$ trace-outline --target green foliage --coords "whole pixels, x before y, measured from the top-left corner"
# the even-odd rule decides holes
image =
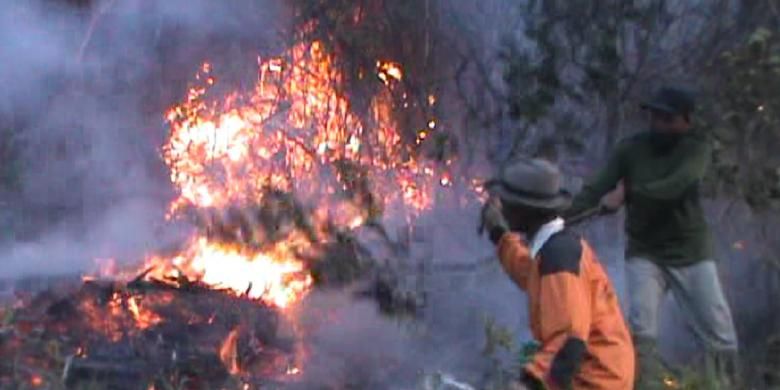
[[[485,343],[482,354],[487,357],[493,357],[500,348],[508,351],[513,351],[515,347],[514,342],[514,336],[510,330],[497,324],[494,318],[486,316],[484,325]]]
[[[712,132],[715,144],[715,161],[707,182],[710,195],[724,195],[744,199],[756,209],[780,208],[780,157],[776,152],[780,146],[780,48],[780,35],[771,29],[760,27],[747,34],[727,36],[737,44],[718,56],[700,47],[724,47],[724,36],[704,28],[691,37],[671,39],[665,32],[685,21],[664,1],[595,2],[586,0],[564,2],[553,0],[537,0],[526,3],[525,35],[521,40],[509,39],[504,43],[501,55],[508,92],[507,101],[509,114],[523,132],[535,127],[543,127],[545,136],[537,142],[527,142],[532,132],[518,134],[512,153],[522,143],[536,148],[536,154],[553,154],[558,145],[573,156],[592,152],[593,140],[603,139],[607,148],[616,141],[626,124],[622,118],[635,113],[636,100],[653,87],[641,84],[660,80],[655,75],[678,71],[679,63],[684,63],[688,82],[702,86],[699,126]],[[582,123],[594,123],[600,131],[591,135]]]
[[[692,369],[684,369],[678,376],[671,386],[667,387],[671,389],[682,390],[714,390],[721,389],[725,390],[719,383],[717,379]]]
[[[642,70],[640,66],[631,64],[628,57],[622,52],[626,42],[631,41],[631,45],[643,47],[654,37],[654,28],[665,15],[663,1],[639,2],[632,1],[613,2],[537,0],[528,2],[524,12],[526,29],[523,39],[508,39],[504,42],[500,57],[504,64],[504,79],[508,88],[508,115],[523,128],[546,124],[549,129],[546,133],[570,154],[579,154],[586,151],[581,139],[594,139],[582,125],[586,118],[594,118],[604,126],[596,139],[602,139],[609,145],[615,142],[620,131],[620,118],[626,104],[631,102],[624,99],[635,87],[636,75]],[[563,111],[558,103],[563,101],[569,108]]]
[[[780,157],[777,153],[780,142],[780,97],[777,93],[780,88],[780,35],[765,28],[760,27],[733,48],[708,64],[709,88],[705,97],[703,121],[706,127],[711,129],[715,144],[714,173],[708,182],[716,193],[742,197],[755,209],[780,208]]]
[[[507,44],[500,57],[506,64],[504,76],[505,82],[510,86],[508,94],[509,115],[514,119],[521,120],[534,124],[547,115],[549,110],[555,102],[555,97],[558,91],[559,83],[554,71],[549,66],[545,66],[545,61],[533,62],[527,54],[519,52],[513,45]]]

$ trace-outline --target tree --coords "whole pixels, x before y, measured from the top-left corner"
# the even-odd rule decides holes
[[[359,2],[347,0],[325,0],[315,1],[297,0],[293,2],[296,18],[295,27],[300,39],[323,42],[332,51],[345,78],[343,92],[349,95],[354,110],[367,118],[369,108],[364,98],[375,95],[376,91],[384,86],[376,80],[378,62],[397,63],[402,73],[398,81],[403,86],[395,91],[394,99],[397,103],[394,117],[398,120],[402,135],[407,143],[414,144],[419,130],[424,128],[431,119],[437,117],[435,100],[437,95],[437,89],[442,82],[441,74],[446,72],[448,66],[440,55],[439,35],[436,30],[438,17],[436,9],[437,0],[367,0]]]
[[[707,127],[713,129],[716,149],[715,169],[710,181],[715,193],[745,199],[750,205],[759,210],[769,208],[780,209],[780,157],[777,152],[780,142],[780,99],[777,95],[780,85],[780,35],[764,27],[759,27],[739,43],[707,63],[706,73],[709,87],[706,92],[704,119]]]

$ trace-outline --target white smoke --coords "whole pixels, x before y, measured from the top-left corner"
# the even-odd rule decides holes
[[[157,150],[165,136],[164,110],[186,94],[186,84],[201,62],[209,60],[225,65],[243,55],[252,59],[263,50],[273,50],[287,19],[281,16],[283,2],[267,1],[224,2],[179,0],[152,2],[137,0],[79,2],[59,0],[16,1],[2,0],[0,8],[0,127],[11,128],[21,161],[19,189],[3,199],[11,216],[5,241],[0,250],[0,278],[56,273],[79,273],[91,266],[94,258],[109,256],[136,262],[148,251],[168,245],[176,234],[160,228],[165,207],[173,192]]]

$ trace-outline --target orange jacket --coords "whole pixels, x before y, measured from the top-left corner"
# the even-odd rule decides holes
[[[565,230],[552,236],[540,249],[535,259],[531,258],[529,248],[520,236],[512,233],[504,233],[498,243],[498,254],[504,269],[517,285],[528,294],[530,324],[533,335],[541,345],[533,360],[524,367],[526,373],[553,387],[581,390],[629,390],[633,387],[634,369],[634,351],[630,335],[621,312],[616,294],[607,276],[589,245],[573,234]]]

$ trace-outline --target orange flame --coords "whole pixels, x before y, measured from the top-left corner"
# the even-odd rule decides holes
[[[161,320],[160,316],[156,313],[140,306],[137,302],[136,297],[132,296],[127,299],[128,308],[135,319],[136,325],[139,329],[146,329],[153,325],[158,324]]]
[[[193,278],[218,288],[226,288],[238,295],[245,294],[252,298],[259,299],[278,307],[286,307],[309,289],[313,281],[304,268],[303,263],[292,258],[292,254],[285,245],[278,245],[272,253],[244,251],[238,248],[210,242],[206,238],[200,237],[193,241],[183,253],[168,261],[161,258],[151,258],[148,263],[160,266],[149,275],[161,278],[181,270]]]
[[[370,100],[368,123],[351,112],[349,101],[339,90],[343,77],[320,42],[298,44],[279,58],[259,60],[258,80],[251,93],[234,92],[217,101],[206,98],[214,81],[210,64],[204,64],[196,78],[202,83],[190,88],[186,101],[170,109],[166,116],[171,128],[170,136],[162,151],[164,160],[171,170],[171,180],[179,190],[179,197],[171,204],[170,217],[187,209],[226,208],[232,206],[251,207],[262,203],[269,187],[291,193],[309,205],[314,204],[313,223],[316,232],[334,224],[349,229],[379,216],[385,205],[398,205],[394,209],[408,214],[407,218],[430,206],[437,187],[450,185],[451,177],[436,179],[433,163],[425,164],[413,158],[415,154],[402,140],[393,117],[393,100],[388,87]],[[156,267],[149,277],[168,279],[181,273],[190,280],[198,280],[284,308],[304,296],[311,286],[312,278],[295,254],[312,243],[293,234],[283,241],[261,249],[239,248],[202,237],[194,238],[180,254],[171,258],[151,257],[145,262]],[[377,75],[385,83],[402,80],[403,72],[399,64],[388,61],[377,61]],[[371,178],[370,188],[359,188],[373,195],[350,196],[362,174],[338,169],[349,165],[366,169],[364,175]],[[425,123],[429,129],[435,128],[435,119]],[[372,131],[365,131],[369,123]]]
[[[220,347],[219,352],[220,359],[231,374],[234,375],[240,373],[238,361],[237,345],[240,328],[236,326],[228,335]]]
[[[400,65],[396,63],[387,61],[383,62],[381,61],[377,61],[377,76],[384,84],[389,85],[391,80],[399,81],[403,78],[403,74],[402,69]]]

